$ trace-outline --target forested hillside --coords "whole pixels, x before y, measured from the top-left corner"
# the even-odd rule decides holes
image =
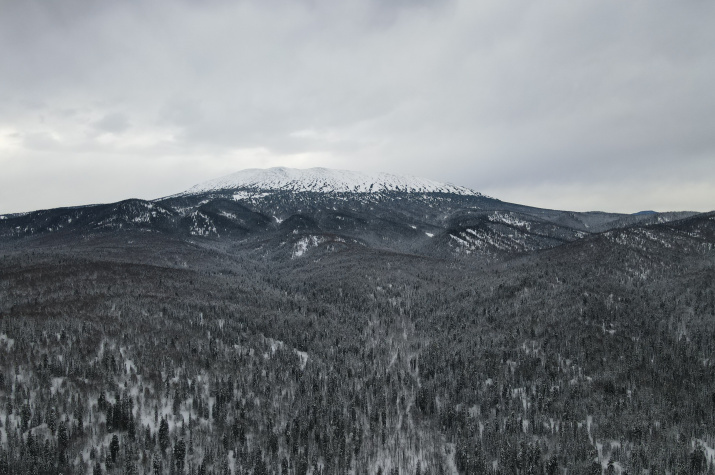
[[[356,244],[319,243],[303,254],[270,254],[264,248],[206,240],[185,241],[130,230],[78,240],[5,242],[0,255],[0,473],[381,474],[464,474],[715,473],[715,282],[715,216],[701,215],[675,223],[624,229],[596,235],[544,251],[500,259],[441,259],[383,251]]]

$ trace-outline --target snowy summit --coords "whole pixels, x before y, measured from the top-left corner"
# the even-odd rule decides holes
[[[323,168],[297,169],[281,167],[263,169],[247,169],[196,185],[182,194],[195,194],[214,191],[229,190],[278,191],[337,193],[367,193],[393,191],[412,193],[452,193],[462,195],[482,196],[479,193],[468,188],[417,177],[384,173],[373,173]]]

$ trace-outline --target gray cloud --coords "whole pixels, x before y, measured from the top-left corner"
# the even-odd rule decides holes
[[[29,1],[0,3],[0,197],[0,213],[137,196],[151,198],[174,192],[201,180],[251,166],[324,166],[408,173],[466,185],[502,199],[556,208],[634,211],[645,208],[706,210],[715,208],[715,189],[707,181],[715,172],[714,108],[715,32],[711,27],[715,6],[709,2],[622,2],[611,0],[513,2],[452,0],[244,1],[55,2]]]
[[[119,134],[129,129],[130,125],[128,117],[124,114],[115,112],[116,113],[110,113],[104,116],[93,124],[94,128],[102,132],[106,132],[115,134]]]

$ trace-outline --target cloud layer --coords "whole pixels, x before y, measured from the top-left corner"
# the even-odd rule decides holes
[[[242,1],[125,1],[103,2],[29,0],[0,3],[0,204],[0,213],[137,197],[154,198],[182,190],[195,183],[244,168],[270,166],[318,166],[411,174],[468,186],[504,200],[560,209],[622,211],[688,209],[705,211],[715,208],[715,94],[714,3],[702,2],[587,0],[580,2],[558,1],[364,0]]]

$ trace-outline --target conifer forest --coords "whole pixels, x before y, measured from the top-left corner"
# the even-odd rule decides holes
[[[527,249],[500,247],[510,252],[466,252],[458,237],[490,231],[523,230],[518,223],[495,225],[485,211],[483,224],[452,224],[419,253],[407,238],[380,246],[380,230],[393,237],[397,218],[339,234],[319,216],[283,221],[293,227],[218,235],[166,230],[151,222],[141,225],[18,234],[20,216],[5,218],[0,250],[0,474],[382,475],[511,474],[715,474],[715,215],[700,214],[663,223],[621,223],[618,227]],[[271,221],[270,213],[256,205],[249,212],[264,215]]]

